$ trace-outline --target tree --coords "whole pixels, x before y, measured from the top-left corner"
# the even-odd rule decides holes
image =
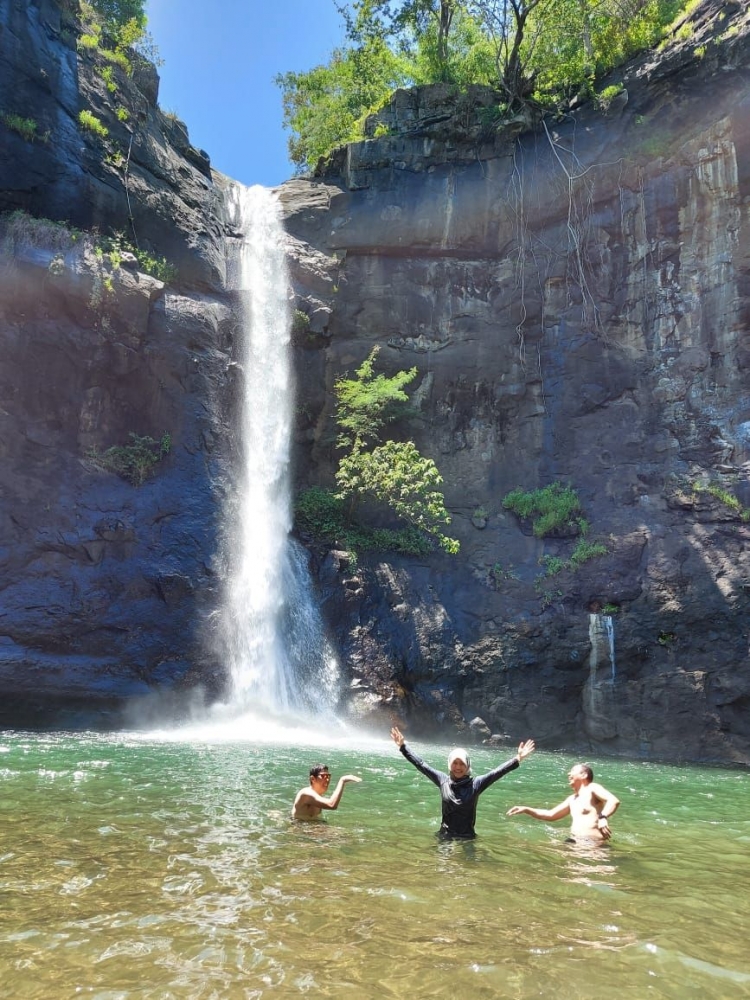
[[[374,369],[378,351],[376,346],[356,371],[354,378],[342,377],[334,385],[337,400],[336,421],[341,431],[336,446],[349,452],[341,459],[336,475],[338,498],[356,500],[368,497],[389,507],[396,516],[429,535],[447,552],[454,554],[460,549],[458,541],[445,535],[441,528],[452,521],[439,488],[442,478],[434,462],[420,454],[413,442],[379,441],[382,428],[405,413],[408,397],[403,388],[416,378],[417,368],[398,372],[394,376],[376,375]]]
[[[403,389],[417,376],[417,367],[401,371],[390,377],[383,374],[374,375],[374,364],[380,349],[376,346],[356,371],[354,378],[342,377],[333,385],[337,400],[336,420],[341,432],[337,442],[339,448],[361,449],[368,442],[379,438],[380,431],[385,424],[393,422],[402,414],[409,397]]]
[[[590,92],[595,79],[635,53],[653,45],[689,0],[347,0],[339,0],[339,8],[345,20],[348,45],[335,51],[329,62],[306,73],[282,75],[276,79],[283,92],[285,126],[293,133],[289,141],[290,157],[299,169],[312,166],[337,145],[363,138],[363,125],[367,115],[380,109],[396,87],[447,81],[463,88],[475,82],[497,86],[504,93],[502,112],[546,105],[561,108],[573,93]]]
[[[527,62],[533,71],[539,96],[555,102],[577,92],[590,92],[596,79],[636,53],[649,47],[659,40],[665,28],[686,5],[686,0],[552,0],[551,4],[538,7],[529,19],[529,29],[536,42]]]
[[[394,90],[406,81],[401,59],[380,39],[372,37],[359,47],[337,48],[328,63],[301,73],[290,72],[276,76],[276,83],[281,88],[285,127],[292,133],[288,142],[290,160],[300,171],[314,168],[318,160],[337,146],[361,138],[364,118],[383,104]]]
[[[541,11],[553,9],[556,0],[467,0],[469,8],[482,24],[494,43],[498,82],[506,96],[506,103],[509,110],[526,104],[534,89],[534,74],[528,71],[528,64],[533,54],[538,27],[545,22],[540,20]],[[529,20],[536,11],[538,16],[533,31],[529,33]]]
[[[397,516],[434,538],[447,553],[457,554],[460,542],[442,533],[441,526],[451,523],[451,517],[445,507],[444,496],[438,488],[443,480],[434,462],[422,456],[412,441],[399,442],[390,440],[367,451],[355,449],[341,460],[336,476],[340,497],[369,497],[388,506]]]
[[[457,82],[463,63],[472,61],[471,45],[480,41],[476,34],[472,35],[464,0],[353,0],[349,6],[338,6],[347,26],[347,35],[355,45],[361,45],[367,39],[377,38],[398,51],[415,71],[416,83]]]
[[[133,19],[140,28],[144,28],[146,23],[145,0],[89,0],[91,7],[107,21],[122,27]]]

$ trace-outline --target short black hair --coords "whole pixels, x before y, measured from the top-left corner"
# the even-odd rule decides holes
[[[329,773],[328,765],[324,764],[316,764],[311,767],[309,773],[309,777],[318,777],[324,773]]]

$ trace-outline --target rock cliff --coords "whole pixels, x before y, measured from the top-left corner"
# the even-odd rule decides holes
[[[298,484],[330,484],[336,466],[331,385],[378,344],[386,370],[418,366],[417,417],[404,429],[441,466],[460,555],[407,558],[311,548],[321,603],[348,680],[350,714],[382,729],[392,717],[416,732],[515,740],[532,734],[544,745],[658,757],[750,762],[748,629],[750,509],[750,16],[736,0],[704,0],[689,16],[694,31],[623,69],[605,106],[581,105],[555,123],[493,122],[493,94],[477,90],[466,97],[441,87],[399,92],[371,125],[372,138],[340,150],[311,177],[281,186],[296,305],[308,318],[296,346],[299,392],[296,443]],[[235,323],[226,262],[232,238],[224,196],[228,181],[212,171],[206,154],[192,147],[183,124],[158,110],[154,68],[139,62],[131,78],[114,66],[116,91],[109,89],[98,53],[76,49],[77,22],[54,0],[0,0],[0,111],[34,118],[45,141],[32,141],[1,123],[0,207],[69,222],[67,232],[5,218],[2,231],[0,417],[0,723],[121,723],[124,705],[160,694],[181,705],[195,690],[214,698],[224,682],[208,627],[221,580],[220,504],[232,481]],[[591,541],[606,546],[607,554],[571,568],[571,537],[539,538],[501,502],[512,488],[532,490],[554,482],[572,485],[581,499]],[[110,446],[126,446],[132,434],[171,442],[154,475],[138,487],[106,470],[100,457]],[[93,230],[119,231],[178,268],[168,282],[146,274],[136,259],[104,257]],[[107,139],[80,128],[79,111],[90,109],[109,129]]]
[[[457,558],[359,558],[354,569],[346,553],[320,553],[319,577],[324,605],[352,674],[352,710],[365,717],[391,715],[423,732],[474,731],[606,752],[738,761],[750,761],[750,669],[747,619],[750,596],[750,332],[748,328],[750,246],[750,16],[742,5],[717,1],[702,3],[688,18],[694,33],[686,43],[683,32],[609,81],[618,91],[606,108],[580,107],[558,122],[518,134],[522,123],[491,131],[446,87],[400,92],[380,115],[387,135],[348,146],[319,167],[318,177],[282,186],[300,307],[310,315],[308,342],[300,347],[300,475],[303,483],[330,483],[337,455],[332,446],[331,391],[334,378],[358,365],[376,343],[386,370],[418,366],[420,417],[407,431],[439,464],[461,551]],[[569,484],[580,494],[592,541],[606,545],[607,555],[547,576],[545,570],[570,561],[571,538],[538,538],[501,503],[516,486],[530,491],[553,482]]]
[[[233,312],[225,288],[225,230],[221,179],[212,175],[207,156],[191,147],[183,124],[157,110],[158,77],[150,64],[137,62],[132,76],[94,51],[76,51],[81,26],[65,5],[46,0],[4,0],[0,5],[0,105],[4,116],[0,128],[0,235],[0,689],[0,725],[119,724],[124,705],[164,692],[166,701],[179,701],[178,691],[215,693],[221,683],[200,626],[216,600],[217,510],[224,482],[218,442],[224,440],[231,406]],[[95,460],[111,448],[131,447],[132,435],[168,444],[157,473],[138,488]],[[164,256],[178,275],[167,283],[145,273],[133,253],[104,254],[99,237],[118,230],[154,259]],[[78,116],[84,109],[102,123],[106,135],[82,128]],[[36,126],[31,138],[12,126],[19,118]]]

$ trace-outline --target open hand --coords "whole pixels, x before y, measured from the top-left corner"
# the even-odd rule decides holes
[[[517,756],[518,756],[519,763],[526,757],[532,753],[535,749],[535,741],[531,739],[519,744],[518,752]]]
[[[399,748],[404,745],[405,739],[403,735],[398,728],[394,726],[391,730],[391,737],[396,744]]]
[[[354,775],[344,775],[341,779],[342,782],[347,783],[353,782],[355,783],[359,783],[363,780],[359,777]]]
[[[514,806],[507,811],[506,815],[511,816],[522,814],[526,812],[526,807],[522,806]]]

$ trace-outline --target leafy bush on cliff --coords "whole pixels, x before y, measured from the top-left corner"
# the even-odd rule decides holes
[[[374,364],[379,350],[376,346],[356,371],[354,377],[341,377],[335,384],[337,403],[336,419],[340,430],[337,447],[347,450],[336,473],[339,499],[350,500],[352,512],[358,500],[368,499],[384,506],[414,529],[425,534],[448,553],[455,554],[459,548],[458,541],[443,533],[442,527],[451,522],[440,487],[442,478],[434,462],[422,456],[412,441],[380,440],[383,428],[407,411],[408,397],[403,387],[416,377],[416,368],[399,372],[390,377],[375,373]]]
[[[21,136],[27,142],[31,142],[40,141],[45,143],[49,141],[49,132],[40,133],[38,123],[35,119],[26,117],[13,113],[0,111],[0,121],[7,128]]]
[[[557,482],[553,482],[547,486],[533,491],[525,491],[518,489],[510,492],[503,498],[502,505],[522,519],[531,519],[533,534],[539,538],[561,531],[585,534],[588,526],[584,519],[580,517],[581,505],[576,491]]]
[[[140,271],[166,283],[173,281],[177,275],[177,268],[165,258],[137,246],[119,232],[104,236],[95,230],[83,231],[62,222],[32,216],[21,209],[0,217],[0,231],[2,238],[0,253],[10,256],[22,247],[40,247],[63,254],[77,245],[83,245],[118,268],[125,253],[130,253],[137,259]]]
[[[333,542],[354,550],[382,549],[420,555],[430,551],[435,543],[452,555],[459,550],[459,541],[444,534],[442,528],[451,522],[440,487],[442,479],[434,461],[421,455],[412,441],[380,440],[384,427],[409,413],[409,399],[404,387],[416,378],[417,368],[397,372],[391,377],[374,371],[378,350],[376,346],[352,376],[341,376],[334,386],[337,399],[336,419],[339,429],[337,447],[346,451],[336,472],[337,493],[316,487],[302,492],[296,500],[295,519],[299,529],[322,541]],[[370,527],[358,523],[354,516],[357,503],[363,500],[373,501],[386,508],[407,526],[396,530]]]
[[[122,446],[113,446],[101,452],[94,448],[88,451],[87,458],[100,468],[114,473],[136,486],[141,486],[153,472],[158,462],[171,451],[171,436],[166,432],[158,442],[149,436],[141,436],[131,432],[129,436],[130,444]]]
[[[569,485],[554,482],[535,491],[524,491],[519,488],[510,492],[503,498],[502,505],[516,515],[520,520],[531,520],[533,533],[537,538],[578,535],[578,540],[569,557],[547,554],[543,555],[539,561],[544,568],[544,574],[536,580],[535,586],[543,599],[543,606],[547,607],[551,602],[546,600],[552,593],[544,589],[543,580],[547,577],[552,577],[566,570],[575,571],[588,561],[607,554],[608,548],[601,542],[590,542],[586,538],[589,528],[588,522],[583,516],[580,500],[576,491]]]
[[[338,545],[355,553],[368,550],[398,552],[410,555],[425,555],[433,547],[423,532],[411,527],[396,530],[369,527],[347,519],[346,504],[338,495],[319,487],[313,487],[299,493],[295,499],[295,523],[299,531],[321,542]]]
[[[59,253],[65,253],[81,241],[85,234],[81,231],[65,224],[48,219],[33,216],[19,209],[0,217],[0,230],[2,237],[0,252],[4,256],[10,256],[23,247],[40,247]]]

